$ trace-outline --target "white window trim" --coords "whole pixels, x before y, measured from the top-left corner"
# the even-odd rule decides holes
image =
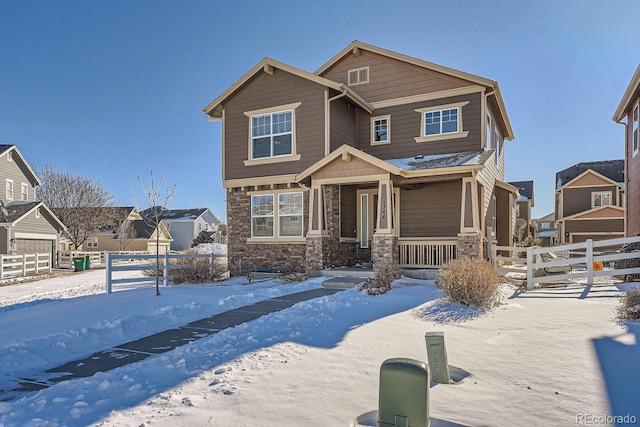
[[[5,191],[6,199],[9,200],[14,200],[14,196],[15,188],[14,190],[13,180],[9,179],[6,179],[6,187],[5,185],[6,193]],[[9,190],[9,187],[11,187],[11,190]]]
[[[357,85],[369,83],[369,66],[365,66],[367,67],[362,67],[348,70],[348,86],[355,86]],[[360,78],[360,71],[363,71],[361,70],[366,70],[366,79],[362,80],[362,81],[358,78]],[[359,79],[356,81],[352,81],[352,73],[356,73],[357,78]]]
[[[462,138],[468,136],[468,131],[463,131],[463,114],[462,107],[468,104],[468,100],[463,102],[455,103],[415,109],[414,111],[420,113],[420,136],[414,138],[417,143],[436,141],[451,139]],[[425,113],[452,109],[457,107],[458,111],[458,132],[444,133],[433,135],[425,135]]]
[[[592,210],[594,208],[613,205],[612,204],[612,191],[601,191],[597,192],[592,192],[591,195],[591,206]],[[596,206],[595,204],[595,200],[596,196],[600,196],[602,198],[603,195],[608,195],[609,199],[609,203],[605,205],[601,204],[600,206]]]
[[[27,183],[21,183],[21,200],[24,201],[28,201],[29,199],[29,194],[28,189],[29,187]]]
[[[381,145],[390,144],[391,140],[390,131],[390,115],[383,116],[372,117],[370,122],[371,130],[371,142],[370,140],[371,145]],[[375,139],[375,121],[386,120],[387,126],[387,137],[386,141],[382,141],[376,142]]]
[[[249,197],[264,195],[271,195],[273,198],[273,232],[271,236],[253,236],[253,220],[254,216],[251,211],[250,222],[251,237],[246,241],[249,243],[264,243],[268,242],[289,243],[306,243],[306,239],[304,235],[304,214],[305,210],[304,201],[304,191],[300,189],[297,191],[285,190],[279,191],[257,192],[248,192]],[[289,194],[292,193],[300,193],[302,197],[303,202],[301,218],[302,224],[302,232],[301,236],[280,236],[279,211],[279,198],[280,194]],[[257,216],[260,217],[270,217],[268,216]],[[251,200],[250,207],[253,205]],[[284,215],[288,217],[292,215]]]
[[[7,154],[7,160],[11,162],[12,160],[13,162],[13,152],[11,151],[10,150]]]
[[[273,163],[295,161],[300,160],[301,155],[297,154],[296,141],[296,110],[301,104],[301,102],[294,103],[276,106],[262,109],[246,111],[242,113],[249,118],[248,123],[248,159],[243,161],[245,166],[259,165]],[[292,141],[291,154],[253,159],[252,119],[253,116],[269,114],[280,112],[292,110]]]
[[[640,102],[636,102],[631,114],[632,129],[631,148],[632,153],[632,157],[636,156],[640,150]],[[635,135],[638,131],[638,136],[636,140]],[[637,145],[634,146],[634,142],[637,141]]]
[[[40,218],[41,216],[41,212],[40,207],[37,207],[35,211],[35,218]]]

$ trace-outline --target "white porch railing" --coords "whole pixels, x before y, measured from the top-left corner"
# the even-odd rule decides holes
[[[0,279],[25,276],[31,273],[37,274],[46,272],[50,274],[52,269],[51,256],[49,253],[37,253],[33,254],[13,255],[0,255]]]
[[[457,251],[457,239],[435,238],[399,238],[399,263],[400,267],[409,268],[439,268],[445,263],[450,260],[456,259]]]
[[[631,243],[640,243],[640,237],[631,237],[597,241],[587,240],[586,242],[550,247],[520,247],[494,246],[492,252],[492,259],[503,272],[518,272],[524,275],[526,272],[527,289],[531,291],[536,283],[562,282],[586,277],[588,285],[592,285],[595,277],[610,276],[622,276],[640,274],[640,267],[619,268],[615,265],[623,260],[640,259],[640,252],[621,253],[610,251],[612,247],[620,246]],[[526,252],[526,258],[497,255],[497,251],[516,252]],[[594,270],[594,263],[599,261],[604,265],[614,265],[598,271]],[[543,260],[545,254],[560,254],[558,258]],[[543,274],[544,269],[561,272],[560,274]],[[570,254],[574,256],[561,257],[563,254]]]

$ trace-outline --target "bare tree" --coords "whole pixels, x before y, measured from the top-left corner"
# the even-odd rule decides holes
[[[65,171],[58,171],[51,166],[44,166],[37,171],[43,183],[38,189],[37,194],[39,200],[49,206],[66,227],[69,238],[76,249],[85,242],[87,238],[108,226],[114,221],[114,211],[115,200],[113,194],[109,191],[99,182],[88,177],[75,175]]]
[[[117,238],[119,243],[119,251],[125,251],[131,241],[137,237],[137,234],[132,221],[127,218],[120,226],[116,233]]]
[[[161,174],[157,182],[152,171],[150,171],[150,181],[144,184],[138,176],[138,182],[146,198],[150,205],[150,208],[146,209],[143,215],[138,202],[138,208],[145,223],[150,226],[154,227],[156,235],[156,296],[160,295],[159,287],[160,267],[159,250],[160,244],[161,212],[166,209],[169,202],[175,195],[176,183],[162,192],[163,177]]]

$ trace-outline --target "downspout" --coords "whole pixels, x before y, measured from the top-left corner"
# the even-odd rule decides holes
[[[628,181],[627,158],[627,145],[628,123],[623,122],[620,120],[614,120],[615,123],[623,125],[625,129],[624,134],[625,148],[624,171],[625,182],[624,183],[625,187],[624,190],[625,194],[624,196],[625,204],[624,208],[625,212],[624,219],[623,224],[624,222],[624,233],[626,238],[628,234],[627,218],[628,216],[627,206],[628,202],[627,194],[628,186]]]

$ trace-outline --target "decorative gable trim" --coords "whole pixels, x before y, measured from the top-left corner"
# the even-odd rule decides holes
[[[473,85],[475,86],[470,86],[428,93],[380,101],[370,103],[371,106],[377,109],[409,104],[456,96],[484,92],[485,88],[481,86]]]
[[[622,187],[620,184],[601,174],[591,169],[589,169],[584,172],[565,184],[561,187],[556,190],[556,192],[569,187],[573,188],[588,187],[607,186],[612,185],[618,187]],[[604,181],[600,184],[589,183],[580,185],[580,181],[583,180],[587,175],[592,175]]]
[[[624,219],[625,215],[625,211],[624,208],[612,205],[604,206],[577,213],[573,215],[559,219],[558,222],[562,222],[572,220],[592,220],[615,219]]]

